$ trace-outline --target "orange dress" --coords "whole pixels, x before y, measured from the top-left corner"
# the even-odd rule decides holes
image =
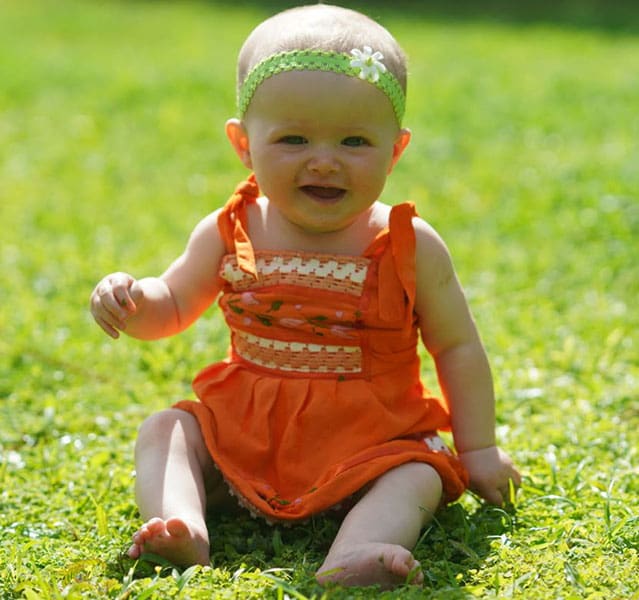
[[[247,233],[247,205],[256,201],[259,191],[253,176],[238,187],[219,216],[219,228],[227,249],[219,271],[222,287],[219,303],[232,335],[228,359],[203,368],[192,384],[199,401],[183,401],[174,405],[195,415],[210,453],[230,487],[244,505],[268,519],[294,521],[330,509],[391,468],[413,460],[430,464],[440,473],[447,501],[456,499],[467,486],[467,475],[457,457],[440,440],[435,431],[449,428],[449,414],[444,402],[426,392],[420,380],[417,320],[413,310],[415,291],[415,238],[411,220],[416,213],[409,202],[392,207],[388,227],[380,232],[361,257],[288,251],[254,251]]]

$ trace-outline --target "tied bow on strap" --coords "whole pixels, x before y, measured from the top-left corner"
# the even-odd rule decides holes
[[[246,205],[255,201],[259,195],[259,186],[253,173],[247,179],[238,185],[230,198],[225,211],[229,218],[220,218],[219,225],[222,236],[230,252],[234,252],[240,269],[258,279],[254,251],[247,233]]]
[[[416,289],[415,266],[415,233],[411,222],[416,213],[413,203],[406,203],[395,206],[391,211],[389,223],[390,249],[381,258],[379,266],[379,314],[384,321],[391,322],[401,319],[406,313],[412,320]]]

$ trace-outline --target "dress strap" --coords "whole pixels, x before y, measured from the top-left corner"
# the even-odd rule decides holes
[[[257,279],[257,272],[253,247],[247,233],[247,213],[246,208],[249,203],[253,203],[259,195],[259,188],[253,173],[246,180],[238,185],[219,215],[218,220],[218,228],[228,253],[235,253],[239,268]]]
[[[389,218],[389,248],[381,257],[379,267],[379,309],[380,317],[386,321],[393,321],[402,318],[405,314],[412,320],[416,291],[415,252],[416,242],[412,220],[417,214],[413,203],[407,202],[392,207]]]

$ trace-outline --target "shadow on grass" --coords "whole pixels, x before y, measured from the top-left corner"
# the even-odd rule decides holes
[[[508,0],[395,0],[391,3],[386,0],[330,0],[336,4],[361,11],[376,18],[399,16],[430,21],[459,22],[481,22],[523,25],[552,25],[578,29],[599,30],[612,33],[639,33],[639,4],[634,0],[525,0],[513,2]],[[251,6],[269,15],[284,9],[305,4],[313,4],[312,0],[245,0],[241,6]],[[231,0],[202,0],[204,4],[220,6],[238,7],[238,3]]]
[[[493,550],[494,540],[505,540],[515,527],[515,511],[484,504],[479,505],[475,512],[470,512],[460,504],[453,504],[441,510],[424,532],[415,549],[415,554],[422,564],[425,577],[425,585],[435,590],[445,588],[462,590],[464,585],[469,584],[469,572],[480,570]]]

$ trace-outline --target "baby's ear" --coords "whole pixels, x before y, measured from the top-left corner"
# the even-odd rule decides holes
[[[398,161],[409,143],[411,138],[411,132],[408,128],[404,128],[399,131],[396,139],[393,146],[393,151],[391,164],[388,173],[390,174],[395,165]]]
[[[249,141],[247,132],[243,122],[235,117],[227,121],[225,127],[226,134],[233,148],[243,164],[249,169],[252,169],[252,162],[250,154]]]

